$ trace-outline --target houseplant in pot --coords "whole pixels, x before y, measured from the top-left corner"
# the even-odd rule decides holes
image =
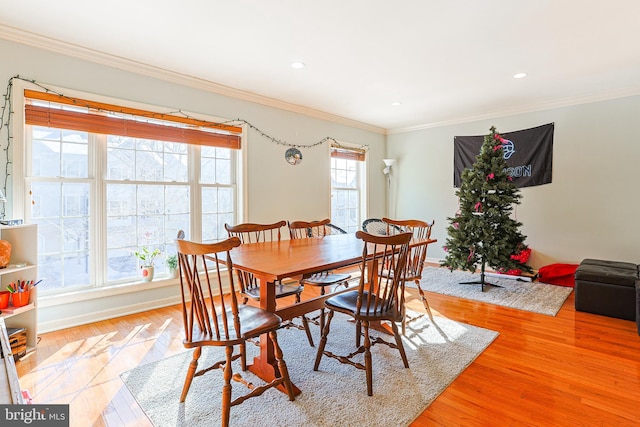
[[[140,261],[140,265],[142,277],[142,281],[149,282],[153,280],[154,272],[154,261],[157,256],[160,255],[160,250],[157,248],[152,251],[145,246],[143,246],[140,251],[135,251],[134,254]]]
[[[166,259],[166,264],[169,270],[169,274],[171,278],[173,278],[177,277],[178,271],[178,258],[176,254],[172,254],[174,255],[169,255]]]

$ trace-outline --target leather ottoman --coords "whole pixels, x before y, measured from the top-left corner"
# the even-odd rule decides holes
[[[640,280],[639,280],[637,281],[636,282],[636,321],[637,325],[638,335],[640,335]]]
[[[588,312],[628,320],[636,320],[636,311],[640,309],[637,305],[639,296],[636,285],[638,278],[638,265],[632,263],[591,259],[584,259],[575,272],[575,307],[577,311]]]

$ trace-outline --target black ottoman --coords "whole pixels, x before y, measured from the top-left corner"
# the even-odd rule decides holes
[[[636,320],[638,332],[638,335],[640,335],[640,280],[639,280],[637,281],[636,282]]]
[[[636,284],[638,277],[638,266],[632,263],[591,259],[584,259],[575,272],[575,306],[576,310],[628,320],[636,320],[637,302],[640,297],[636,288]]]

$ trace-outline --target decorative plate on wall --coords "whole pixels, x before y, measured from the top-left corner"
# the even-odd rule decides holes
[[[286,150],[285,154],[285,158],[288,163],[292,165],[296,165],[302,162],[302,153],[296,148],[290,148]]]

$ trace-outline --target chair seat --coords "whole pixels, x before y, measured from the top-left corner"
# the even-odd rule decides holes
[[[386,320],[399,321],[402,319],[402,315],[398,316],[393,316],[392,311],[386,310],[382,310],[380,306],[374,311],[367,312],[367,308],[364,304],[360,309],[360,313],[357,313],[357,307],[358,291],[354,290],[348,292],[344,292],[330,298],[325,301],[325,306],[330,309],[356,317],[361,320]],[[366,292],[363,293],[363,302],[367,300],[369,294]],[[373,293],[370,298],[376,298]]]
[[[345,273],[340,274],[338,273],[318,273],[311,276],[302,280],[301,279],[301,283],[310,285],[319,286],[327,286],[341,283],[346,281],[350,279],[352,275]]]
[[[231,336],[227,339],[215,339],[216,343],[210,343],[210,345],[221,346],[225,346],[241,342],[249,338],[255,337],[272,330],[278,329],[282,321],[278,315],[256,307],[245,305],[238,306],[240,321],[240,336]],[[193,347],[195,343],[209,342],[213,338],[198,329],[194,329],[192,338],[189,347]],[[225,313],[229,325],[233,325],[233,318],[230,310]],[[224,330],[223,326],[223,315],[218,315],[217,320],[220,330]]]
[[[292,285],[279,283],[281,284],[276,285],[276,298],[280,298],[294,295],[302,293],[303,289],[303,286],[299,284]],[[254,300],[259,301],[260,299],[260,290],[258,286],[253,288],[249,288],[245,290],[244,294]]]

